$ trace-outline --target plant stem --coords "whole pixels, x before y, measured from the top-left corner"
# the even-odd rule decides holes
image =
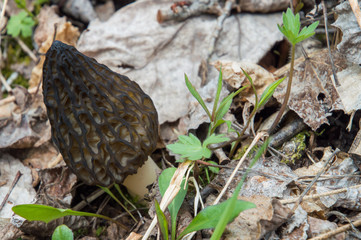
[[[295,54],[295,44],[292,44],[291,53],[291,62],[289,76],[286,93],[284,99],[283,103],[275,120],[269,130],[268,131],[270,135],[276,127],[280,120],[286,108],[290,97],[292,81],[293,77],[294,66]]]

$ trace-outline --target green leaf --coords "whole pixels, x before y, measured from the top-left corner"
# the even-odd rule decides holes
[[[32,29],[35,24],[35,22],[25,11],[21,11],[16,15],[11,16],[7,25],[7,33],[12,36],[17,38],[20,34],[24,37],[30,37],[32,34]]]
[[[217,135],[213,134],[206,139],[202,144],[198,138],[191,133],[190,132],[189,136],[182,135],[177,138],[179,139],[177,143],[167,145],[167,148],[173,152],[173,153],[178,154],[180,155],[182,159],[194,160],[198,160],[203,158],[210,158],[212,153],[212,151],[206,147],[210,144],[218,143],[226,141],[230,140],[229,139],[225,137],[222,136],[224,135]]]
[[[195,88],[191,83],[188,78],[186,74],[185,75],[185,79],[186,85],[191,94],[193,95],[205,111],[207,114],[210,120],[211,121],[212,121],[210,112],[209,111],[203,100],[198,92]]]
[[[196,231],[204,229],[215,228],[221,216],[230,200],[230,199],[219,204],[207,207],[197,214],[197,215],[183,232],[179,235],[177,239],[180,239],[187,234]],[[232,212],[231,219],[227,222],[230,222],[239,215],[239,213],[245,210],[250,209],[256,207],[256,205],[250,202],[245,201],[241,200],[237,200]]]
[[[171,144],[167,145],[167,148],[172,151],[172,152],[180,155],[182,159],[194,160],[198,160],[202,158],[202,157],[209,158],[211,155],[211,151],[208,149],[204,149],[200,141],[197,137],[190,133],[189,136],[182,135],[178,137],[179,141],[173,144]]]
[[[226,120],[220,119],[221,120],[217,120],[217,121],[213,127],[212,128],[211,132],[214,132],[217,127],[224,123],[228,124],[227,125],[227,132],[237,132],[232,128],[231,124],[232,124],[230,120]]]
[[[255,96],[255,106],[258,106],[258,97],[257,92],[252,79],[246,71],[242,68],[241,69],[242,71],[245,76],[246,76],[250,83],[254,94]]]
[[[52,235],[52,240],[72,240],[74,239],[73,232],[65,225],[59,225],[54,231]]]
[[[314,31],[318,25],[318,21],[312,24],[308,27],[304,27],[300,33],[300,17],[298,13],[295,15],[293,14],[291,9],[289,7],[286,12],[287,13],[283,13],[283,26],[278,25],[279,30],[280,30],[285,37],[289,40],[292,45],[294,45],[310,37],[315,34]]]
[[[53,220],[66,216],[73,215],[78,216],[82,216],[99,217],[104,218],[105,216],[100,215],[86,212],[74,211],[70,209],[60,209],[48,206],[43,205],[29,204],[22,204],[24,205],[19,205],[15,206],[12,208],[13,212],[29,221],[42,221],[46,223],[47,223]]]
[[[228,111],[231,105],[232,101],[233,98],[246,88],[249,86],[245,86],[237,90],[237,91],[230,94],[222,100],[216,113],[216,118],[215,122],[223,118],[223,117]]]
[[[171,203],[169,204],[168,209],[170,213],[171,219],[172,228],[171,229],[171,233],[172,239],[175,239],[176,231],[176,223],[177,215],[182,204],[187,193],[188,185],[184,179],[181,184],[181,187],[178,193]],[[162,196],[163,196],[170,184],[170,182],[176,170],[176,168],[168,168],[164,170],[163,170],[159,177],[158,182],[160,192]]]
[[[168,231],[168,227],[167,220],[164,213],[160,208],[159,204],[157,200],[155,200],[155,208],[158,221],[159,227],[163,237],[163,239],[168,240],[169,238]]]
[[[15,2],[18,8],[23,9],[27,8],[26,7],[26,0],[15,0]]]
[[[210,166],[208,167],[210,171],[217,174],[219,172],[219,168]],[[215,165],[217,165],[217,163],[213,161],[208,161],[208,163]]]
[[[272,83],[265,89],[260,98],[259,103],[257,107],[257,109],[259,109],[266,104],[269,99],[273,94],[275,90],[278,86],[279,84],[283,82],[286,77],[284,77]]]
[[[212,135],[205,139],[205,141],[203,143],[203,147],[206,148],[209,144],[213,144],[229,141],[230,139],[226,137],[224,137],[224,134],[218,134],[220,135],[213,134]]]

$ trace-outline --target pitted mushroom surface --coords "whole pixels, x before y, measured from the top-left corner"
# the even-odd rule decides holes
[[[53,142],[58,148],[66,163],[77,176],[88,185],[95,185],[108,186],[114,183],[122,183],[126,176],[136,173],[137,168],[141,166],[150,154],[154,151],[158,137],[158,119],[157,112],[150,97],[142,91],[138,84],[127,77],[114,72],[104,65],[98,63],[95,59],[87,57],[74,48],[59,41],[54,41],[51,47],[46,54],[43,70],[43,95],[51,126]]]

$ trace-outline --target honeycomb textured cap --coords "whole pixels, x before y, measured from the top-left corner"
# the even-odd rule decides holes
[[[87,57],[74,48],[59,41],[55,41],[46,54],[43,70],[43,95],[51,126],[53,141],[62,155],[66,163],[77,176],[88,185],[95,185],[108,186],[114,183],[122,183],[126,176],[136,173],[137,169],[141,166],[150,154],[154,151],[158,137],[158,115],[151,98],[143,92],[139,85],[127,77],[114,72],[104,65],[98,63],[95,59]]]

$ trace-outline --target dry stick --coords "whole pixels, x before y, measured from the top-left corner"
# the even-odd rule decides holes
[[[296,203],[292,209],[290,213],[291,214],[293,214],[298,207],[302,201],[305,195],[309,192],[311,188],[317,180],[324,172],[329,163],[338,152],[340,152],[341,151],[337,148],[328,159],[325,163],[322,169],[318,173],[313,180],[307,187],[298,199]]]
[[[361,11],[357,0],[349,0],[349,3],[354,14],[356,18],[358,24],[361,29]]]
[[[192,162],[192,161],[187,160],[179,165],[170,182],[170,184],[165,193],[161,201],[160,205],[161,211],[165,211],[166,207],[170,204],[179,191],[181,187],[180,187],[184,176],[189,166]],[[157,217],[155,216],[147,230],[142,239],[144,240],[148,239],[151,233],[157,222]]]
[[[210,46],[208,50],[207,63],[208,64],[213,53],[216,45],[216,42],[219,36],[223,26],[224,20],[225,20],[227,16],[229,16],[231,10],[234,3],[234,0],[227,0],[225,5],[223,11],[222,15],[219,16],[217,20],[217,25],[215,30],[213,33],[211,40]]]
[[[4,99],[0,100],[0,106],[13,102],[16,100],[14,96],[10,96]],[[30,89],[27,91],[31,94],[33,94],[37,91],[37,87],[35,87]]]
[[[22,40],[18,37],[16,38],[15,38],[18,43],[24,52],[26,52],[29,56],[34,62],[37,62],[38,58],[35,55]]]
[[[75,211],[80,211],[82,209],[89,203],[93,201],[105,193],[102,189],[100,189],[96,190],[96,191],[92,193],[92,195],[88,197],[84,200],[83,200],[74,207],[71,209]]]
[[[345,188],[335,190],[326,192],[320,194],[316,194],[308,195],[303,198],[303,201],[312,199],[316,199],[322,197],[333,195],[341,193],[346,192],[350,189],[359,188],[361,188],[361,184],[359,185],[357,185]],[[280,200],[281,203],[284,204],[289,204],[297,202],[297,201],[299,198],[298,196],[297,198],[287,199]]]
[[[19,179],[22,175],[23,174],[19,171],[18,171],[8,191],[8,192],[4,198],[4,199],[0,206],[0,211],[2,210],[4,206],[12,191],[15,185],[18,181]]]
[[[238,171],[241,165],[244,161],[252,149],[261,138],[267,134],[264,132],[259,132],[254,139],[240,160],[232,173],[229,178],[227,182],[223,188],[221,192],[215,200],[212,205],[216,205],[220,200],[222,196],[223,196],[231,182]]]
[[[329,239],[333,236],[351,229],[352,227],[352,225],[356,227],[361,226],[361,220],[357,220],[357,221],[352,222],[352,224],[347,224],[341,227],[339,227],[334,230],[327,232],[328,233],[318,235],[317,237],[311,238],[308,240],[325,240]]]
[[[340,84],[338,80],[334,64],[333,58],[332,56],[329,42],[328,27],[327,9],[324,0],[322,0],[323,11],[325,27],[325,31],[327,46],[330,59],[331,67],[333,74],[334,79],[336,86],[340,86]]]
[[[12,92],[12,88],[10,86],[7,82],[7,81],[4,76],[3,76],[1,72],[0,73],[0,80],[3,85],[8,93]]]
[[[4,3],[3,4],[1,13],[0,18],[0,25],[1,27],[4,18],[6,6],[7,6],[8,0],[4,0]],[[2,53],[0,49],[0,61],[2,61]],[[1,39],[2,39],[0,36],[0,46],[1,44]]]

